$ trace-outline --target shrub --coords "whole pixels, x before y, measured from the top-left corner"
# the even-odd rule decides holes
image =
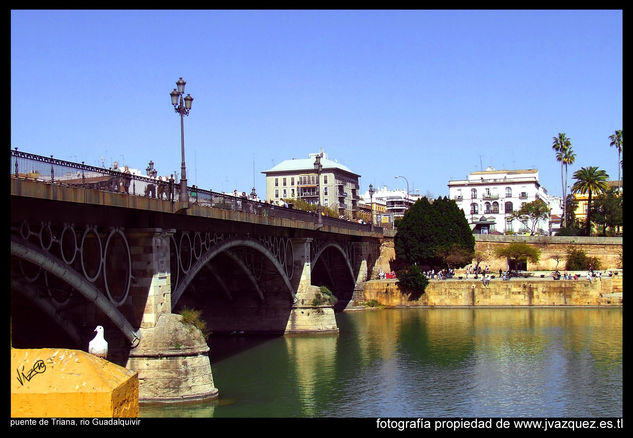
[[[206,323],[201,315],[201,311],[185,307],[180,311],[180,314],[183,318],[183,323],[190,325],[200,330],[204,336],[205,340],[210,336],[211,332],[207,327]]]
[[[599,259],[595,257],[588,257],[583,249],[570,246],[567,251],[567,255],[566,270],[589,270],[592,265],[594,269],[601,269],[601,265]]]
[[[331,291],[325,286],[320,286],[320,290],[315,296],[312,302],[312,306],[322,306],[320,305],[332,306],[338,301]]]
[[[417,265],[411,265],[397,272],[398,281],[401,291],[411,293],[410,299],[414,300],[419,298],[424,293],[429,281]]]

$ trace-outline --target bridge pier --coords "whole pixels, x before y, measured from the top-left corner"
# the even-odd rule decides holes
[[[140,343],[130,351],[126,367],[138,372],[139,386],[139,401],[167,402],[217,398],[218,392],[214,385],[209,356],[209,347],[200,330],[182,321],[182,316],[172,313],[170,259],[170,240],[173,230],[153,229],[142,230],[131,230],[127,233],[130,244],[133,262],[133,271],[136,276],[131,292],[130,298],[134,312],[142,312],[140,329],[141,339]]]
[[[370,261],[373,257],[378,257],[371,251],[373,249],[369,243],[365,242],[353,242],[354,260],[358,260],[359,265],[357,268],[357,275],[355,279],[353,295],[347,306],[349,307],[353,307],[361,304],[364,296],[364,285],[367,280],[370,279],[371,273],[370,264],[373,265]]]
[[[318,304],[317,296],[321,293],[319,287],[312,285],[311,264],[311,250],[312,238],[293,238],[292,242],[294,258],[293,262],[294,270],[293,274],[296,299],[291,309],[284,334],[308,334],[312,333],[323,334],[335,334],[339,332],[332,305]]]

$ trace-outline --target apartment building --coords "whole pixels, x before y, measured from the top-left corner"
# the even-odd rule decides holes
[[[318,153],[312,153],[306,158],[294,158],[283,161],[272,168],[261,172],[266,175],[266,200],[275,202],[284,199],[300,199],[312,204],[317,204],[320,198],[321,205],[336,209],[340,215],[349,218],[355,218],[358,210],[359,190],[359,180],[360,176],[338,161],[330,159],[324,151]],[[314,164],[320,154],[320,180]]]
[[[540,199],[550,206],[552,217],[560,217],[562,211],[559,198],[550,197],[545,188],[540,185],[538,169],[512,170],[497,170],[491,167],[483,171],[471,172],[466,180],[452,180],[448,182],[449,192],[449,198],[455,200],[464,213],[474,234],[500,233],[504,234],[529,232],[528,224],[512,217],[513,212],[520,209],[524,204]],[[547,221],[539,221],[536,228],[540,233],[549,234],[553,232],[551,222]]]
[[[368,205],[372,204],[374,223],[384,226],[393,225],[396,219],[401,219],[405,213],[421,196],[417,193],[411,193],[407,194],[406,190],[391,190],[385,186],[381,188],[376,188],[372,197],[368,191],[361,195],[362,202]]]

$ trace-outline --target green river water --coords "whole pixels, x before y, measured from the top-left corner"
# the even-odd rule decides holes
[[[344,417],[459,417],[621,417],[623,408],[623,311],[619,308],[435,308],[381,309],[337,314],[339,335],[263,337],[210,337],[210,357],[215,385],[219,390],[219,398],[213,401],[190,404],[141,405],[141,417]]]

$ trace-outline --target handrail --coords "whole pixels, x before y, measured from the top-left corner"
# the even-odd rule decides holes
[[[129,173],[119,170],[108,169],[54,158],[20,151],[15,147],[11,152],[11,176],[17,178],[31,179],[54,184],[93,189],[168,200],[172,202],[179,201],[180,195],[178,185],[173,176],[158,178]],[[279,206],[265,202],[203,189],[195,186],[187,186],[188,202],[202,207],[226,209],[264,216],[285,218],[317,223],[318,219],[317,213]],[[382,228],[375,225],[353,222],[323,215],[323,224],[361,231],[370,231],[381,232]]]

